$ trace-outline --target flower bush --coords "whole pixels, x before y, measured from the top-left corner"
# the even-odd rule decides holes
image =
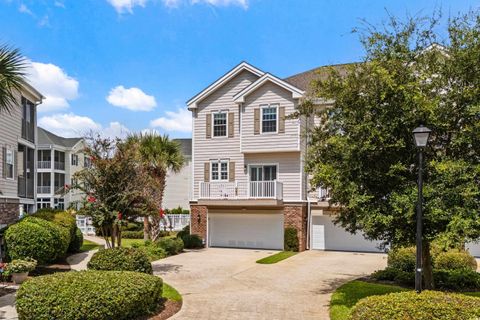
[[[36,270],[35,269],[37,265],[37,261],[33,259],[29,258],[25,259],[18,259],[6,264],[5,269],[4,269],[7,274],[20,273],[27,273],[31,271]]]

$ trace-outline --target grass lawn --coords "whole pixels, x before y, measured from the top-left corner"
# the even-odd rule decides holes
[[[141,239],[127,239],[123,238],[121,239],[122,247],[132,247],[132,243],[133,244],[143,245],[145,242],[145,240]]]
[[[162,296],[167,299],[175,301],[182,301],[182,297],[181,296],[177,290],[166,283],[163,283],[163,291]]]
[[[480,292],[466,292],[468,293],[463,293],[466,295],[480,298]]]
[[[288,258],[292,256],[297,254],[297,252],[289,251],[283,251],[267,257],[266,257],[256,261],[257,263],[262,264],[273,264]]]
[[[80,252],[83,252],[92,250],[97,249],[101,247],[102,246],[96,243],[88,240],[86,240],[84,239],[82,245],[80,249]]]

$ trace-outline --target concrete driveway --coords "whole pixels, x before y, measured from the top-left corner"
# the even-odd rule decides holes
[[[154,263],[154,272],[180,291],[183,297],[183,308],[173,319],[328,319],[328,308],[331,294],[335,288],[351,279],[363,276],[386,266],[386,255],[380,254],[337,252],[307,251],[276,264],[266,265],[255,264],[256,260],[274,253],[276,251],[210,248],[201,251],[189,252],[167,258]]]

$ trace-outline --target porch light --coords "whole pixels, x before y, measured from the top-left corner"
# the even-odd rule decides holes
[[[201,216],[198,212],[197,217],[197,223],[200,224],[201,222]]]

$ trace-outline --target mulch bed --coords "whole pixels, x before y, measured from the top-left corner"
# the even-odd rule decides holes
[[[33,271],[29,273],[29,276],[35,276],[33,277],[39,276],[52,274],[58,272],[67,272],[71,270],[70,265],[65,261],[67,260],[63,260],[51,265],[43,266],[37,266],[37,268]]]
[[[137,320],[163,320],[167,319],[171,317],[178,312],[179,312],[182,306],[182,302],[180,301],[166,300],[164,303],[163,307],[156,315],[148,317],[142,317]]]
[[[13,285],[13,282],[12,284],[8,283],[4,283],[6,284],[1,284],[0,287],[0,297],[11,293],[14,293],[16,290],[12,288],[7,288],[2,286],[5,285]]]

